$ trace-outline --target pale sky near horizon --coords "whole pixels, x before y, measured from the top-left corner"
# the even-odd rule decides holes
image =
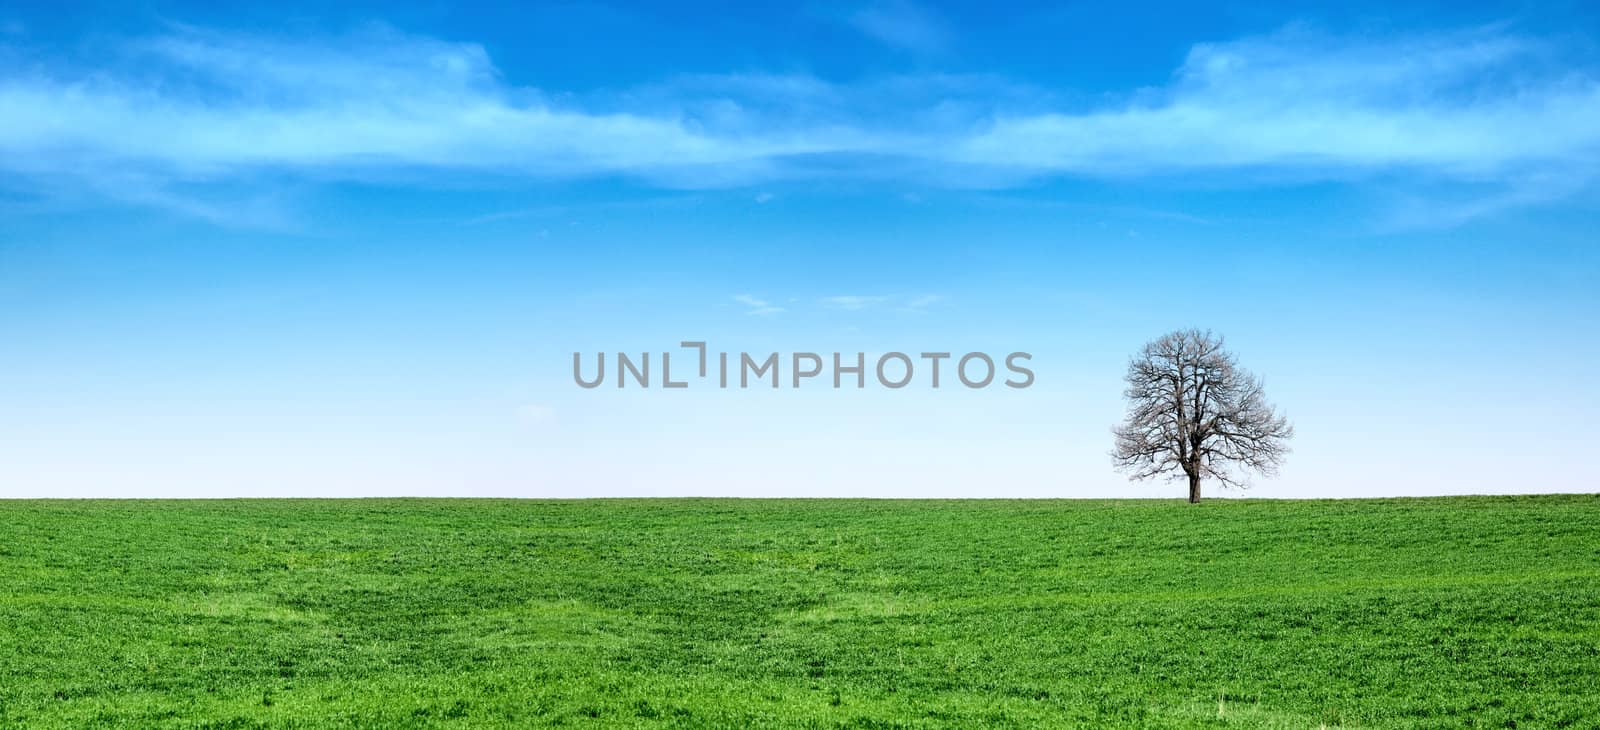
[[[1003,14],[966,5],[888,1],[772,7],[573,3],[465,11],[434,3],[309,4],[246,12],[200,3],[6,5],[0,23],[0,497],[577,496],[1182,497],[1179,482],[1129,484],[1108,458],[1127,358],[1160,333],[1191,326],[1218,331],[1297,427],[1282,473],[1225,496],[1324,497],[1596,491],[1586,473],[1600,435],[1600,240],[1600,10],[1587,3],[1328,3],[1285,15],[1247,7],[1016,5]],[[581,389],[572,382],[571,354],[672,351],[677,375],[684,340],[705,340],[712,352],[1031,352],[1032,388],[929,386],[922,372],[907,389],[831,390],[825,374],[799,389]]]

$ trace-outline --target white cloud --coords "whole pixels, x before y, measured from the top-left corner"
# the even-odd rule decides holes
[[[867,4],[849,16],[849,23],[862,33],[887,45],[904,50],[924,54],[940,52],[946,48],[949,42],[949,34],[942,22],[930,11],[908,0],[881,0]]]
[[[936,75],[880,78],[842,85],[803,76],[730,75],[675,78],[645,89],[557,97],[509,82],[479,45],[438,41],[376,27],[345,38],[285,41],[185,29],[127,44],[113,67],[42,67],[6,53],[0,69],[0,168],[21,188],[84,192],[204,214],[236,207],[206,187],[287,174],[314,180],[371,176],[413,169],[442,174],[556,177],[617,174],[668,187],[712,187],[828,177],[891,178],[935,186],[1000,187],[1048,176],[1131,176],[1205,171],[1247,185],[1289,177],[1336,180],[1372,174],[1490,188],[1455,207],[1465,216],[1556,199],[1590,188],[1600,149],[1600,78],[1591,67],[1561,62],[1560,48],[1495,29],[1355,43],[1295,29],[1264,37],[1195,46],[1169,84],[1085,109],[1067,108],[1048,91],[989,77]],[[869,6],[856,20],[881,31],[920,12],[910,4]]]
[[[436,41],[379,30],[350,41],[315,44],[272,42],[198,32],[140,42],[130,48],[134,61],[156,70],[156,80],[107,68],[73,78],[7,70],[0,79],[0,107],[8,110],[0,141],[7,167],[40,174],[108,163],[144,165],[180,178],[206,179],[261,167],[318,170],[391,166],[496,169],[540,175],[560,175],[716,168],[721,178],[754,174],[778,157],[837,150],[841,139],[814,140],[806,133],[759,136],[719,136],[682,119],[622,112],[592,112],[552,105],[538,91],[507,86],[480,46]]]
[[[826,297],[819,300],[823,308],[846,311],[860,311],[892,305],[894,311],[916,313],[925,312],[930,307],[944,301],[944,296],[927,294],[907,297],[901,296],[869,295],[842,295]]]
[[[889,298],[885,296],[841,295],[821,298],[821,303],[828,308],[853,311],[869,308],[886,302]]]
[[[1593,163],[1600,148],[1600,82],[1593,76],[1570,73],[1494,82],[1488,80],[1519,72],[1535,46],[1528,41],[1490,34],[1467,34],[1383,43],[1336,44],[1301,31],[1288,31],[1270,37],[1193,47],[1171,88],[1121,107],[1077,114],[1000,115],[987,130],[962,141],[950,158],[958,161],[1060,172],[1127,173],[1170,170],[1269,167],[1315,173],[1326,171],[1411,168],[1464,179],[1498,174],[1511,167],[1534,164]]]
[[[740,294],[733,297],[734,301],[747,307],[746,313],[751,315],[764,316],[772,315],[784,312],[785,308],[773,305],[769,301],[747,294]]]

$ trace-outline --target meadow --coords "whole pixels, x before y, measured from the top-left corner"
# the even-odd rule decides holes
[[[1159,727],[1600,728],[1600,495],[1325,501],[1135,501],[601,500],[575,501],[448,500],[0,501],[0,727],[802,727],[806,728]]]

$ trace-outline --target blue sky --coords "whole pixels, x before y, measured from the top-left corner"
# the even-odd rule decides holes
[[[19,496],[456,495],[1179,496],[1178,484],[1127,484],[1108,459],[1126,358],[1155,335],[1189,325],[1220,331],[1298,427],[1295,451],[1278,477],[1256,480],[1252,497],[1585,491],[1600,390],[1591,373],[1600,351],[1600,12],[1587,3],[1337,3],[1284,11],[1128,4],[1008,7],[870,2],[797,4],[794,8],[564,3],[510,9],[391,3],[240,11],[217,4],[7,5],[0,13],[0,495]],[[673,350],[684,339],[708,340],[713,351],[1031,351],[1038,382],[1027,390],[584,391],[571,383],[571,353]]]

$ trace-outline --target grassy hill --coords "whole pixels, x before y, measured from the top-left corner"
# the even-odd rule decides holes
[[[0,726],[369,727],[390,726],[887,727],[1600,727],[1600,495],[1307,502],[992,501],[702,500],[504,501],[490,500],[0,501]]]

